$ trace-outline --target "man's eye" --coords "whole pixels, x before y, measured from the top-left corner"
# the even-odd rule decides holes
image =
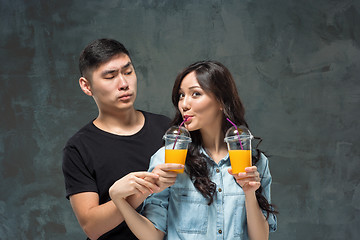
[[[106,76],[103,78],[108,79],[113,79],[115,77],[112,75],[108,75],[110,76]]]
[[[129,72],[125,72],[124,75],[130,75],[134,72],[132,71],[127,71]]]

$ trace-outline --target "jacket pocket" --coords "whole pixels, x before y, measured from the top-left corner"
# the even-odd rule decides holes
[[[172,188],[173,194],[171,194],[174,204],[169,205],[169,208],[173,208],[174,216],[176,216],[175,227],[178,233],[197,234],[207,234],[208,218],[208,209],[207,201],[200,193],[195,190],[191,189],[186,189]]]
[[[236,203],[236,208],[234,216],[234,238],[241,239],[248,239],[246,238],[247,234],[247,224],[246,211],[245,204],[244,200],[238,199]]]

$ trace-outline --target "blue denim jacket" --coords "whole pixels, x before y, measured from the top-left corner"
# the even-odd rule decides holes
[[[157,228],[165,233],[165,239],[194,239],[198,240],[221,239],[248,239],[246,214],[245,203],[245,196],[242,188],[238,185],[233,177],[226,171],[230,166],[229,154],[217,164],[202,150],[207,157],[208,163],[210,167],[211,179],[216,185],[217,190],[214,201],[211,205],[207,205],[208,201],[197,191],[187,173],[178,174],[175,184],[159,193],[153,194],[146,199],[143,206],[142,214],[148,218]],[[271,177],[268,165],[268,159],[262,154],[260,159],[256,165],[261,178],[261,184],[263,188],[263,195],[270,201],[270,193]],[[155,166],[164,162],[165,154],[164,148],[161,148],[152,156],[150,164],[149,171],[152,171]],[[277,227],[277,220],[275,215],[271,214],[268,219],[270,232],[275,231]],[[263,212],[265,216],[267,212]]]

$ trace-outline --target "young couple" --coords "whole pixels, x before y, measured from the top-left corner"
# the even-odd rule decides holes
[[[84,93],[93,97],[98,107],[99,113],[96,118],[77,132],[66,144],[63,155],[63,170],[66,188],[66,194],[81,226],[89,239],[263,239],[268,239],[269,232],[276,230],[277,222],[274,209],[270,203],[270,192],[271,178],[267,157],[256,148],[253,152],[253,166],[246,169],[246,173],[232,174],[228,151],[224,141],[225,131],[232,126],[225,118],[229,118],[238,125],[248,126],[244,117],[244,108],[238,95],[235,83],[228,69],[217,61],[203,61],[192,64],[179,73],[175,81],[172,93],[172,101],[176,110],[175,116],[171,123],[168,117],[134,109],[134,102],[136,97],[137,79],[129,53],[121,43],[110,39],[99,39],[88,45],[81,54],[79,63],[81,75],[79,82]],[[162,136],[171,125],[179,125],[186,115],[191,118],[184,124],[191,134],[192,142],[189,148],[185,165],[163,163],[165,157]],[[177,174],[170,170],[185,168],[184,174]]]

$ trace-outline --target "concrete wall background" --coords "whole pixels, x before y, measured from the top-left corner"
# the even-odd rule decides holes
[[[1,0],[0,11],[0,114],[0,239],[85,239],[66,198],[61,167],[61,151],[67,139],[98,114],[93,100],[82,93],[78,85],[78,55],[85,45],[95,39],[105,37],[114,38],[124,43],[131,53],[138,77],[139,87],[136,106],[141,109],[172,116],[173,111],[170,102],[171,88],[176,75],[182,68],[197,60],[214,59],[224,63],[236,78],[238,89],[247,111],[246,117],[254,134],[263,138],[262,149],[271,155],[270,166],[273,177],[272,199],[279,209],[278,232],[271,234],[271,239],[356,239],[360,233],[360,193],[359,160],[360,44],[360,0],[279,0],[179,1],[171,0],[147,1],[115,0],[103,2],[94,0],[82,1],[71,0],[53,1]]]

